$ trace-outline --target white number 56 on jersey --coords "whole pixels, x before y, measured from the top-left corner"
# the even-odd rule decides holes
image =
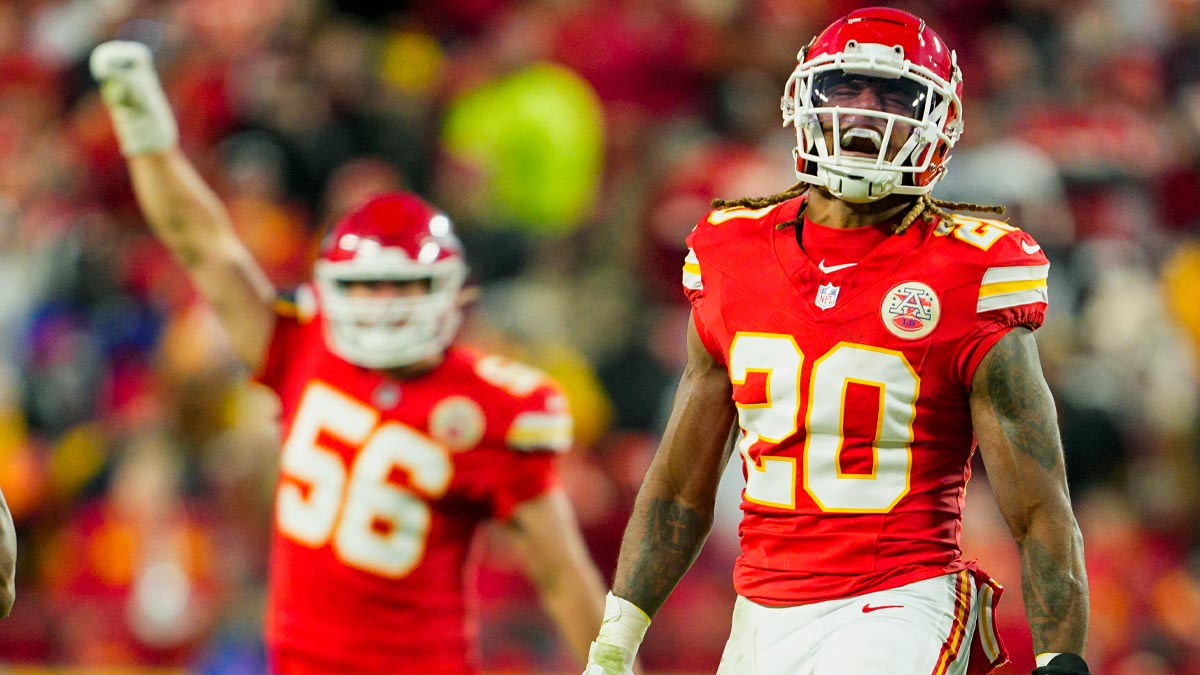
[[[430,508],[424,498],[438,498],[446,492],[454,469],[447,451],[414,429],[392,420],[379,426],[379,413],[373,408],[317,381],[307,387],[284,445],[281,463],[281,480],[276,503],[276,523],[282,533],[294,541],[315,549],[330,543],[337,557],[350,566],[394,579],[408,574],[421,561],[431,521]],[[319,444],[322,432],[359,449],[348,468],[339,453]],[[410,479],[407,488],[395,484],[388,479],[395,468],[405,471]]]

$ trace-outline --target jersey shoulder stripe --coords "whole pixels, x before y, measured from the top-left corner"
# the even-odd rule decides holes
[[[510,447],[524,451],[542,451],[565,452],[571,448],[573,436],[573,416],[566,412],[527,411],[518,414],[509,428],[505,441]]]
[[[689,249],[683,267],[683,272],[682,281],[685,288],[692,290],[702,290],[703,286],[699,261],[693,249]]]
[[[786,202],[781,202],[761,208],[753,209],[745,207],[731,207],[710,212],[707,218],[708,223],[714,225],[720,225],[726,222],[737,219],[758,219],[763,217]]]
[[[1048,303],[1047,281],[1050,264],[1043,265],[994,267],[987,269],[981,282],[977,307],[979,313],[1034,303]]]

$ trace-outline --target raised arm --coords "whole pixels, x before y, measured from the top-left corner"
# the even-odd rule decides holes
[[[2,493],[0,493],[0,618],[8,617],[15,599],[15,569],[17,549],[17,543],[14,525],[9,508]]]
[[[602,578],[589,556],[570,504],[561,488],[555,488],[541,496],[522,503],[505,526],[504,531],[522,560],[527,574],[537,589],[541,603],[574,653],[581,661],[586,659],[589,643],[600,625],[605,593]]]
[[[676,392],[672,412],[655,457],[642,484],[623,539],[612,591],[606,603],[604,624],[591,650],[588,675],[625,675],[648,624],[696,558],[712,526],[715,497],[719,480],[731,453],[726,443],[736,414],[727,370],[706,351],[693,323],[688,324],[688,362]]]
[[[974,377],[970,404],[975,431],[997,503],[1019,547],[1022,569],[1022,591],[1036,654],[1084,654],[1090,612],[1082,539],[1070,502],[1055,407],[1041,369],[1036,343],[1030,330],[1016,327],[986,354]],[[1058,659],[1053,665],[1065,668],[1042,671],[1049,673],[1087,673],[1081,659]],[[1041,657],[1038,665],[1043,665],[1049,658]]]
[[[90,62],[92,74],[101,85],[103,98],[110,113],[132,177],[134,191],[142,211],[155,234],[171,251],[212,306],[238,357],[253,370],[262,363],[274,321],[274,291],[267,277],[235,233],[226,209],[178,147],[176,124],[156,74],[148,48],[135,42],[108,42],[94,49]]]

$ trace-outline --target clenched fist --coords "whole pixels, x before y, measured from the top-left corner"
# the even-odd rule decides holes
[[[177,124],[154,67],[151,51],[142,43],[126,41],[110,41],[97,46],[92,52],[89,63],[91,73],[100,85],[102,96],[112,118],[122,153],[127,156],[163,151],[175,145],[178,140]]]

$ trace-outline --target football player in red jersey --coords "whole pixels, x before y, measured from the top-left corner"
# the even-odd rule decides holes
[[[1001,588],[960,551],[961,509],[976,439],[994,492],[1021,552],[1023,593],[1040,675],[1085,673],[1088,598],[1081,536],[1070,506],[1055,412],[1032,334],[1046,313],[1048,261],[1032,237],[1007,223],[953,214],[992,208],[938,201],[929,196],[962,129],[961,76],[953,51],[917,16],[893,9],[861,9],[833,23],[801,51],[783,98],[784,120],[795,127],[797,186],[772,197],[717,203],[689,236],[682,284],[692,307],[688,360],[663,439],[635,503],[600,632],[592,647],[586,675],[624,675],[652,618],[695,558],[711,526],[719,474],[735,448],[745,473],[733,623],[719,675],[934,675],[988,672],[1006,659],[991,620]],[[725,441],[733,423],[741,429],[729,450]]]
[[[454,345],[467,266],[448,218],[411,193],[377,196],[344,218],[325,239],[312,283],[301,288],[293,301],[278,301],[265,275],[236,236],[223,206],[178,148],[176,124],[144,44],[111,41],[94,49],[90,64],[111,113],[139,203],[155,234],[169,247],[210,302],[237,355],[281,400],[284,438],[272,536],[266,640],[273,675],[471,675],[478,672],[473,639],[477,630],[466,595],[468,555],[473,535],[484,521],[499,520],[524,562],[544,605],[582,661],[602,615],[603,582],[587,555],[568,501],[555,478],[555,455],[572,444],[572,419],[558,385],[533,368]]]

